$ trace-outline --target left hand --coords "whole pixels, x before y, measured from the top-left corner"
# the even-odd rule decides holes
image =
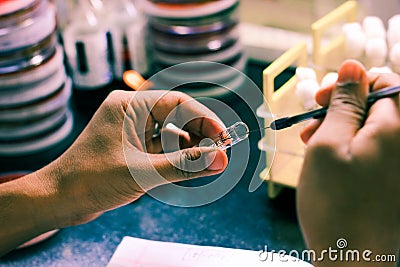
[[[86,128],[69,150],[54,163],[49,166],[53,173],[57,174],[57,186],[62,195],[69,197],[65,204],[74,206],[69,208],[71,214],[96,214],[132,202],[149,190],[164,183],[175,182],[220,173],[226,168],[228,160],[225,151],[204,147],[195,147],[202,138],[215,136],[224,129],[223,124],[215,114],[198,102],[185,94],[177,92],[157,91],[135,92],[113,91],[100,107]],[[168,120],[184,130],[161,129],[161,135],[153,137],[156,123],[162,126]]]
[[[72,146],[59,158],[47,166],[33,173],[16,180],[0,185],[0,240],[10,240],[6,242],[0,242],[0,256],[20,244],[37,235],[50,230],[87,222],[93,220],[104,212],[135,201],[147,191],[162,184],[221,173],[226,168],[228,161],[226,153],[219,149],[196,146],[202,138],[215,136],[224,129],[223,124],[213,112],[187,95],[179,92],[156,91],[136,92],[113,91],[99,108],[90,122]],[[162,128],[161,136],[153,136],[156,123],[163,125],[168,119],[183,130],[177,131]],[[162,141],[163,136],[166,141]]]

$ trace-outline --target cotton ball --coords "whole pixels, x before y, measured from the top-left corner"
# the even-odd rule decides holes
[[[367,65],[372,66],[381,66],[385,64],[388,51],[387,45],[385,39],[375,38],[367,40],[365,48],[366,59]]]
[[[381,74],[389,73],[393,73],[393,72],[390,67],[386,66],[382,67],[372,67],[369,71],[369,72]]]
[[[386,38],[386,33],[384,25],[382,21],[379,17],[373,16],[368,16],[366,17],[365,17],[362,24],[363,24],[363,29],[368,39],[373,38]]]
[[[396,15],[394,16],[388,20],[388,27],[387,38],[389,45],[389,47],[393,47],[397,42],[400,42],[400,15]]]
[[[312,68],[304,67],[297,67],[296,70],[296,76],[299,81],[310,79],[312,80],[316,80],[317,78],[316,73]]]
[[[346,34],[352,33],[355,32],[361,32],[362,30],[361,24],[358,22],[353,22],[351,23],[344,23],[342,27],[342,31]]]
[[[336,72],[328,72],[323,78],[321,82],[321,88],[323,88],[332,85],[336,83],[338,79],[338,73]]]
[[[387,36],[388,43],[390,48],[394,46],[396,43],[400,42],[400,26],[399,28],[391,30],[388,31]]]
[[[399,25],[400,25],[400,14],[399,14],[392,16],[388,21],[388,26],[391,27],[395,27]]]
[[[319,85],[317,81],[312,79],[305,79],[307,80],[302,80],[297,83],[296,90],[296,94],[301,100],[305,109],[308,110],[313,108],[317,105],[315,101],[315,96],[316,92],[320,89]]]
[[[393,69],[398,72],[400,68],[400,43],[396,43],[392,48],[390,54],[390,60],[392,64]]]
[[[346,36],[345,37],[345,57],[348,58],[360,59],[363,55],[365,47],[366,39],[366,38],[365,34],[361,31],[355,31],[344,35]]]
[[[384,26],[383,22],[379,17],[375,16],[366,16],[363,20],[362,24],[364,31],[368,30],[368,28],[375,27],[380,27],[384,28]]]

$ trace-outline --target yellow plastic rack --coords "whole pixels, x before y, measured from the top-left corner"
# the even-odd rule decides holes
[[[272,136],[266,131],[264,138],[260,140],[259,145],[260,150],[266,151],[266,166],[271,166],[270,170],[267,168],[261,172],[260,178],[268,182],[268,194],[270,198],[275,198],[283,187],[296,188],[299,180],[299,176],[303,162],[305,146],[300,139],[299,135],[303,127],[302,125],[296,125],[289,128],[276,132],[275,140],[268,140]],[[305,42],[301,42],[283,54],[264,70],[263,75],[263,91],[265,98],[274,114],[279,117],[297,114],[305,111],[301,102],[295,94],[297,78],[294,76],[281,87],[275,90],[274,85],[275,78],[290,66],[303,67],[308,66],[308,59],[307,46]],[[330,27],[337,26],[346,22],[353,22],[357,20],[357,15],[358,3],[355,1],[348,1],[343,4],[319,20],[312,24],[313,48],[313,53],[312,57],[314,66],[320,80],[328,71],[337,70],[344,59],[344,52],[345,39],[343,34],[339,35],[328,42],[323,41],[323,36]],[[257,112],[258,116],[265,118],[265,126],[267,126],[275,119],[274,115],[268,112],[265,103],[258,108]],[[274,142],[276,147],[271,146]]]

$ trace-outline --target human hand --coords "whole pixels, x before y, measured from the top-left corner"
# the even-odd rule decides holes
[[[308,247],[319,252],[330,247],[336,248],[336,241],[340,238],[345,238],[349,244],[348,249],[371,250],[374,254],[397,254],[400,247],[400,204],[399,200],[400,188],[400,166],[398,162],[400,154],[400,127],[399,96],[379,100],[366,112],[366,100],[369,90],[378,90],[388,86],[400,84],[400,77],[394,74],[382,75],[366,73],[362,65],[354,61],[346,61],[341,67],[337,84],[323,89],[316,96],[317,102],[323,106],[330,106],[325,119],[314,121],[303,130],[301,137],[307,144],[305,160],[301,174],[297,195],[298,214],[303,233]],[[324,262],[315,262],[315,266],[365,266],[365,262],[332,262],[326,256]],[[395,266],[395,263],[372,262],[370,266]]]
[[[226,168],[228,160],[225,151],[204,147],[194,147],[202,138],[214,136],[224,129],[223,125],[215,114],[198,102],[185,94],[177,92],[158,91],[136,92],[113,91],[100,107],[88,125],[72,146],[57,160],[37,173],[43,179],[49,181],[59,200],[52,211],[60,218],[57,223],[57,228],[86,222],[95,218],[104,211],[109,210],[134,201],[147,191],[164,183],[180,181],[203,176],[213,175],[221,172]],[[168,120],[186,131],[163,129],[161,136],[153,137],[156,123],[162,125]],[[172,150],[183,149],[175,152],[163,153],[167,150],[170,151],[172,142],[177,143]]]
[[[228,160],[225,152],[215,148],[196,146],[202,138],[213,137],[225,128],[216,115],[203,105],[183,93],[162,91],[132,92],[114,91],[105,100],[74,144],[59,158],[45,167],[33,173],[0,186],[0,240],[10,240],[6,242],[0,242],[0,256],[33,237],[50,230],[87,222],[94,219],[107,210],[113,209],[136,200],[147,191],[161,184],[180,181],[203,176],[218,174],[226,168]],[[162,125],[169,121],[184,130],[161,129],[161,136],[154,136],[155,124]]]

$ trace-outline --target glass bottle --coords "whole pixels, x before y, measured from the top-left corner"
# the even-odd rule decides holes
[[[110,62],[111,58],[109,36],[107,29],[100,23],[89,0],[79,0],[75,16],[65,30],[63,35],[64,39],[64,45],[69,64],[71,68],[73,81],[76,89],[93,89],[102,88],[111,83],[113,78]]]
[[[109,11],[107,19],[107,23],[111,33],[114,58],[113,68],[115,77],[121,79],[124,71],[132,69],[138,72],[142,75],[146,76],[149,71],[149,64],[146,44],[147,26],[147,22],[146,18],[140,10],[136,2],[129,0],[109,0]]]

